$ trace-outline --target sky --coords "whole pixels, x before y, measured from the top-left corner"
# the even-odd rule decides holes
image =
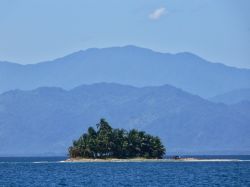
[[[0,61],[9,61],[24,64],[36,63],[53,59],[64,56],[73,52],[89,48],[96,47],[101,48],[115,46],[134,45],[149,48],[156,51],[173,53],[184,52],[191,52],[208,60],[214,62],[220,62],[230,66],[245,68],[250,68],[250,0],[128,0],[124,1],[118,0],[107,0],[103,1],[97,0],[0,0]]]

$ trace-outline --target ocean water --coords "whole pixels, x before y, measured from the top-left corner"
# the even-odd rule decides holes
[[[153,186],[234,186],[238,187],[243,186],[250,186],[250,158],[249,156],[227,157],[219,156],[221,157],[215,156],[211,158],[241,159],[243,161],[217,162],[156,162],[104,163],[63,163],[58,161],[66,159],[63,157],[9,158],[0,158],[0,186],[84,186]]]

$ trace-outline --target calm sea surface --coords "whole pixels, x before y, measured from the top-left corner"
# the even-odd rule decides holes
[[[212,158],[229,158],[245,160],[246,161],[218,162],[169,162],[155,163],[151,162],[113,163],[60,163],[59,160],[65,160],[65,157],[23,158],[0,158],[0,186],[116,186],[179,186],[238,186],[250,186],[250,167],[249,156],[229,156],[225,157],[221,156]],[[206,158],[211,158],[207,156]]]

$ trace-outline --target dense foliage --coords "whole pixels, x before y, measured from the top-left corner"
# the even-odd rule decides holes
[[[69,149],[69,156],[73,158],[77,157],[90,158],[132,158],[136,157],[153,158],[162,158],[165,153],[165,149],[159,138],[145,133],[144,131],[140,131],[133,129],[128,132],[123,129],[113,129],[108,123],[105,119],[101,119],[97,126],[97,131],[92,127],[88,127],[88,132],[83,134],[78,140],[73,141],[73,145]]]

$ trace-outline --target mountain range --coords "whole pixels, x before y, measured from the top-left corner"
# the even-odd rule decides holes
[[[250,70],[231,67],[218,63],[213,63],[188,52],[174,54],[157,52],[152,50],[133,46],[124,46],[99,49],[93,48],[76,52],[61,58],[50,61],[27,65],[8,62],[0,62],[0,142],[5,142],[0,145],[0,155],[59,155],[66,154],[67,148],[73,140],[79,137],[87,127],[96,124],[100,118],[104,117],[110,122],[112,126],[127,129],[136,128],[160,136],[167,148],[167,152],[179,153],[244,154],[250,152]]]
[[[28,90],[46,86],[59,87],[66,89],[71,89],[82,84],[89,84],[101,82],[106,82],[123,84],[142,87],[143,86],[157,86],[169,84],[182,89],[188,92],[207,98],[237,89],[250,88],[250,70],[231,67],[218,63],[212,63],[193,54],[188,52],[174,54],[157,52],[147,49],[134,46],[126,46],[122,47],[115,47],[99,49],[95,48],[88,49],[84,51],[79,51],[61,58],[50,61],[27,65],[23,65],[7,62],[0,62],[0,92],[3,92],[14,89],[19,89]]]
[[[250,88],[245,88],[247,89],[243,89],[233,90],[229,92],[215,96],[209,99],[210,100],[214,102],[221,103],[230,104],[234,104],[245,101],[250,101]]]
[[[181,153],[209,153],[213,154],[220,153],[250,153],[250,102],[246,101],[240,103],[229,105],[218,103],[214,103],[205,99],[169,85],[157,86],[138,87],[109,83],[99,83],[91,85],[82,85],[70,90],[54,87],[43,87],[28,91],[14,90],[0,94],[0,142],[2,142],[0,148],[0,155],[59,155],[66,154],[67,148],[72,142],[72,140],[77,138],[90,126],[94,126],[103,116],[113,127],[123,128],[128,130],[134,128],[148,132],[161,138],[168,152]]]

